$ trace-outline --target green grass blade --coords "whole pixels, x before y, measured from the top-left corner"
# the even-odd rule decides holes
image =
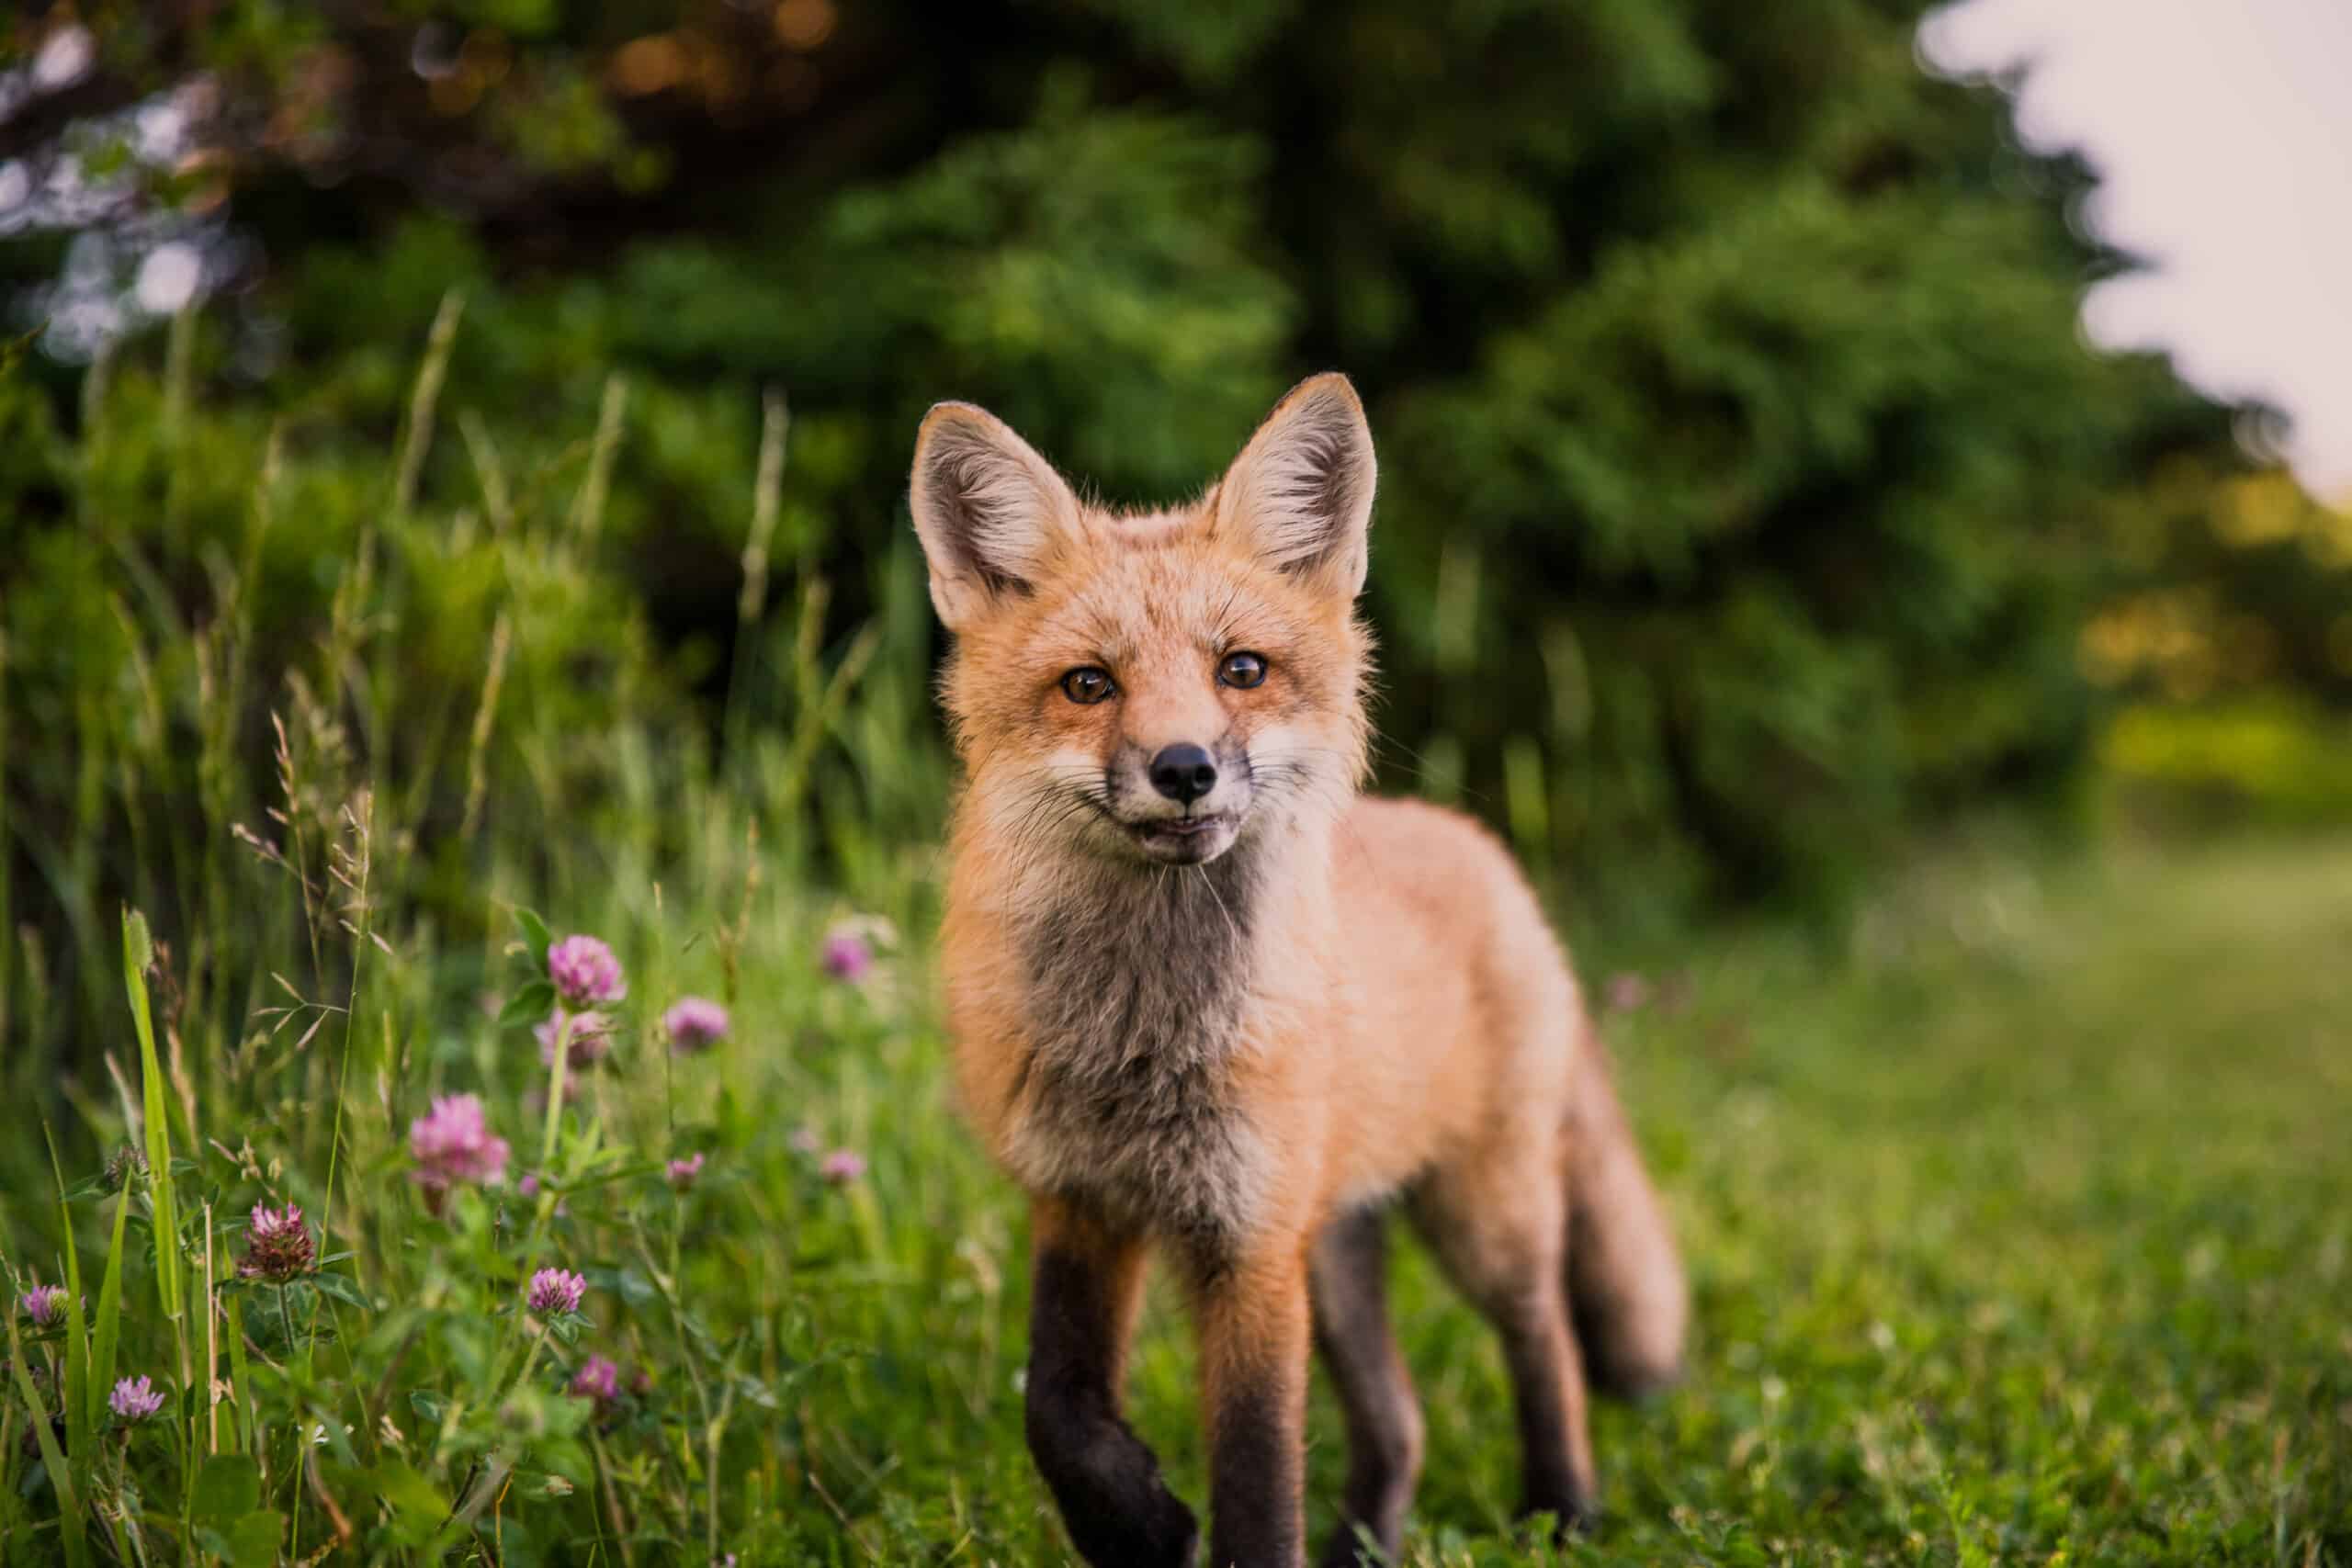
[[[91,1382],[86,1395],[90,1422],[94,1427],[115,1380],[119,1354],[123,1260],[127,1214],[131,1201],[129,1180],[117,1197],[115,1215],[95,1321]]]
[[[90,1344],[83,1307],[85,1298],[71,1212],[63,1195],[66,1189],[51,1130],[44,1118],[43,1127],[57,1190],[65,1273],[64,1281],[69,1293],[67,1349],[62,1409],[68,1424],[69,1449],[76,1454],[87,1456],[97,1419],[96,1400],[104,1398],[92,1389]]]
[[[153,1238],[160,1303],[166,1316],[176,1322],[181,1314],[181,1282],[176,1264],[177,1229],[168,1122],[169,1102],[155,1044],[144,974],[153,958],[153,944],[143,915],[126,908],[123,914],[125,981],[141,1050],[146,1150],[154,1212]]]
[[[229,1348],[233,1414],[239,1438],[238,1452],[252,1454],[256,1447],[256,1424],[253,1410],[240,1296],[224,1292],[226,1314],[226,1337]]]
[[[17,1330],[14,1312],[4,1315],[9,1348],[9,1365],[18,1396],[30,1415],[33,1435],[59,1500],[61,1530],[70,1568],[86,1568],[91,1561],[82,1505],[74,1479],[28,1371],[28,1365]]]

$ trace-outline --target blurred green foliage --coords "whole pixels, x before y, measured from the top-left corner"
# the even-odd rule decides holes
[[[155,348],[131,347],[96,428],[79,430],[80,372],[35,356],[0,395],[0,496],[15,668],[38,733],[97,684],[116,594],[160,593],[193,626],[222,613],[212,563],[247,547],[253,479],[273,423],[287,431],[289,491],[261,550],[260,638],[302,646],[336,560],[381,502],[344,463],[397,439],[417,350],[446,294],[465,298],[447,399],[464,416],[425,456],[416,497],[487,551],[503,513],[580,485],[589,429],[617,430],[578,594],[516,629],[533,703],[646,702],[690,732],[727,685],[761,389],[787,389],[796,411],[773,547],[783,573],[829,583],[823,645],[878,615],[894,692],[916,690],[933,633],[907,598],[902,468],[921,409],[945,396],[983,401],[1113,500],[1166,501],[1204,482],[1289,381],[1336,365],[1365,391],[1385,461],[1370,607],[1385,638],[1386,783],[1461,799],[1507,826],[1530,859],[1627,918],[1767,895],[1828,908],[1905,828],[1995,793],[2064,799],[2089,753],[2099,694],[2078,643],[2086,620],[2139,570],[2116,566],[2120,517],[2183,465],[2221,486],[2245,471],[2226,420],[2151,361],[2095,357],[2075,334],[2078,290],[2114,266],[2068,223],[2087,172],[2019,149],[1998,92],[1923,74],[1912,41],[1920,6],[1871,0],[1366,3],[1327,13],[1270,0],[1050,0],[1018,6],[526,0],[321,11],[237,0],[217,6],[85,6],[100,61],[87,80],[0,127],[0,150],[93,148],[108,114],[173,84],[206,83],[195,152],[146,173],[152,204],[226,223],[254,243],[182,344],[185,395],[168,411]],[[493,617],[464,558],[436,562],[381,674],[422,694],[481,667]],[[72,814],[75,767],[56,755],[14,773],[20,823]],[[0,245],[0,279],[27,287],[58,269],[67,236],[45,231]],[[932,720],[910,700],[863,716],[901,748],[934,748]]]

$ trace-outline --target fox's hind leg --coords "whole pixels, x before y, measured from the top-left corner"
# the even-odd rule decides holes
[[[1540,1132],[1531,1125],[1499,1129],[1455,1161],[1433,1170],[1413,1195],[1412,1213],[1417,1226],[1456,1286],[1498,1329],[1511,1382],[1522,1458],[1522,1514],[1552,1513],[1564,1529],[1588,1524],[1598,1512],[1598,1485],[1589,1438],[1584,1372],[1571,1326],[1566,1289],[1566,1195],[1557,1178],[1561,1156],[1556,1125]]]
[[[1321,1558],[1324,1568],[1356,1568],[1362,1555],[1358,1527],[1368,1532],[1385,1559],[1395,1559],[1422,1458],[1422,1418],[1389,1318],[1386,1284],[1386,1215],[1375,1208],[1343,1213],[1328,1224],[1312,1250],[1310,1281],[1315,1338],[1346,1417],[1349,1468],[1340,1525]]]
[[[1689,1315],[1688,1287],[1673,1237],[1614,1090],[1608,1060],[1599,1040],[1587,1029],[1578,1042],[1566,1156],[1570,1219],[1567,1266],[1574,1323],[1589,1377],[1600,1393],[1634,1399],[1670,1386],[1679,1377]]]

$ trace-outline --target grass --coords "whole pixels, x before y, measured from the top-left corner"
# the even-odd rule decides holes
[[[1644,1009],[1611,1021],[1628,1091],[1677,1212],[1698,1290],[1698,1350],[1685,1388],[1646,1409],[1606,1411],[1597,1431],[1613,1516],[1561,1562],[2352,1562],[2352,1334],[2346,1327],[2352,1093],[2344,956],[2352,947],[2352,841],[2132,852],[2039,879],[1999,861],[1923,877],[1866,923],[1863,953],[1829,964],[1768,933],[1706,943]],[[927,1050],[912,1064],[922,1109],[887,1134],[889,1161],[872,1193],[886,1227],[876,1267],[910,1283],[840,1303],[840,1337],[872,1348],[828,1377],[809,1461],[852,1517],[838,1561],[1064,1562],[1023,1455],[1015,1386],[1020,1343],[1019,1210],[945,1124]],[[1505,1385],[1489,1338],[1408,1248],[1397,1310],[1429,1418],[1430,1461],[1406,1561],[1427,1565],[1549,1562],[1509,1534],[1515,1473]],[[1186,1337],[1172,1301],[1157,1298],[1144,1325],[1131,1413],[1193,1500],[1204,1483]],[[1337,1416],[1319,1388],[1313,1418],[1312,1513],[1323,1521],[1341,1474]],[[845,1063],[851,1099],[908,1093],[897,1069]]]
[[[1559,1562],[2352,1562],[2352,1351],[2344,1317],[2352,1183],[2343,954],[2352,944],[2352,841],[2133,852],[2038,878],[1998,861],[1918,878],[1865,921],[1857,954],[1831,963],[1770,931],[1709,941],[1611,1028],[1637,1116],[1679,1217],[1699,1293],[1697,1351],[1686,1387],[1645,1409],[1606,1409],[1597,1430],[1613,1511],[1606,1529]],[[376,1088],[350,1089],[348,1172],[327,1237],[356,1289],[313,1301],[333,1328],[270,1333],[279,1307],[244,1295],[251,1392],[218,1418],[188,1402],[176,1444],[256,1461],[229,1477],[309,1542],[347,1527],[352,1556],[400,1561],[458,1546],[484,1561],[670,1561],[733,1551],[745,1562],[1029,1563],[1067,1559],[1021,1442],[1022,1211],[955,1123],[912,949],[863,986],[825,979],[805,919],[745,962],[734,1038],[711,1057],[676,1060],[645,1050],[600,1071],[555,1163],[571,1179],[537,1258],[530,1206],[464,1199],[435,1221],[411,1190]],[[1406,1247],[1397,1311],[1430,1420],[1430,1458],[1406,1561],[1430,1565],[1553,1561],[1509,1532],[1515,1480],[1505,1387],[1489,1338]],[[1189,1497],[1203,1486],[1187,1336],[1172,1302],[1156,1294],[1141,1334],[1131,1412]],[[155,1511],[146,1551],[169,1558],[175,1517],[239,1562],[186,1497],[220,1461],[175,1454],[143,1427],[85,1480],[84,1494]],[[580,1267],[593,1284],[576,1341],[533,1349],[504,1301],[539,1260]],[[519,1147],[536,1055],[450,1038],[432,1048],[437,1075],[476,1066]],[[597,1421],[560,1388],[586,1352],[655,1369],[656,1391]],[[263,1171],[292,1162],[323,1106],[255,1106],[236,1157]],[[639,987],[715,977],[710,944],[638,940]],[[125,1309],[124,1369],[172,1371],[160,1292]],[[1337,1418],[1318,1388],[1310,1473],[1318,1523],[1340,1481]],[[818,1177],[802,1123],[871,1160],[861,1181],[835,1188]],[[691,1145],[709,1152],[705,1185],[674,1200],[644,1164]],[[216,1233],[234,1211],[219,1134],[198,1172]],[[621,885],[582,923],[621,932],[653,890]],[[302,1486],[287,1480],[304,1427],[331,1428]],[[6,1529],[38,1541],[51,1506],[36,1486]],[[439,1528],[469,1491],[489,1504],[462,1532]],[[12,1416],[10,1494],[26,1486]],[[292,1171],[257,1187],[310,1197]]]
[[[0,1275],[69,1286],[79,1307],[47,1327],[10,1307],[0,1406],[0,1562],[1050,1564],[1067,1554],[1021,1441],[1023,1214],[955,1120],[926,982],[944,774],[921,747],[922,585],[903,554],[873,587],[874,626],[823,646],[824,584],[777,526],[785,411],[773,401],[745,502],[745,591],[718,757],[651,664],[593,546],[624,395],[592,438],[512,468],[477,434],[464,499],[427,457],[447,331],[428,353],[391,462],[292,424],[184,458],[253,492],[221,538],[142,534],[143,510],[94,482],[65,530],[40,536],[49,594],[14,599],[0,707],[0,826],[18,849],[0,998],[16,1122],[0,1144]],[[2347,1337],[2352,840],[2120,846],[2079,863],[1985,854],[1936,860],[1889,885],[1841,954],[1771,927],[1693,938],[1608,1025],[1631,1102],[1682,1232],[1699,1297],[1690,1381],[1647,1409],[1603,1411],[1596,1432],[1612,1512],[1598,1535],[1557,1553],[1511,1534],[1515,1472],[1504,1382],[1490,1338],[1403,1247],[1396,1301],[1430,1432],[1408,1562],[2219,1562],[2352,1567],[2352,1337]],[[560,1073],[533,1042],[547,934],[607,939],[629,975],[607,1055]],[[1183,1324],[1155,1292],[1136,1353],[1130,1415],[1196,1504],[1204,1470]],[[503,1183],[422,1190],[411,1129],[439,1096],[473,1093],[513,1151]],[[92,475],[182,472],[136,457],[174,394],[126,367],[93,393],[84,454]],[[281,1280],[239,1278],[249,1211],[300,1203],[318,1262]],[[733,1030],[707,1055],[669,1051],[660,1014],[689,992],[724,1000]],[[1309,1511],[1324,1529],[1342,1463],[1334,1411],[1316,1393]],[[540,1267],[584,1276],[583,1311],[535,1318],[519,1304]],[[835,978],[819,955],[844,930],[879,948],[871,975]],[[112,1383],[144,1375],[170,1398],[152,1419],[117,1416]],[[701,1175],[679,1191],[668,1162],[700,1154]]]

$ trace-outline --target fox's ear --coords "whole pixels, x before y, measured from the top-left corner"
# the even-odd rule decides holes
[[[912,517],[928,561],[930,593],[941,620],[951,631],[959,629],[1009,597],[1025,594],[1054,551],[1080,532],[1080,511],[1076,496],[1052,467],[1004,423],[968,402],[942,402],[932,408],[918,434],[910,490]]]
[[[1216,492],[1213,526],[1218,533],[1247,539],[1270,564],[1314,580],[1351,600],[1361,591],[1366,574],[1368,534],[1377,473],[1373,442],[1361,401],[1346,376],[1331,372],[1304,380],[1278,403],[1227,472]]]

